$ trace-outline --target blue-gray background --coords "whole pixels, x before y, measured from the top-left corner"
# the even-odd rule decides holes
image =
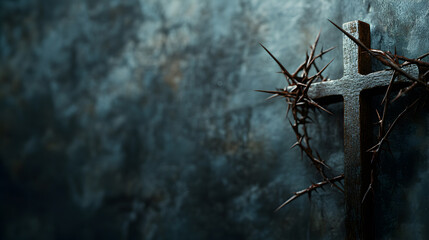
[[[308,163],[302,160],[297,149],[289,150],[295,139],[285,117],[285,104],[281,100],[264,102],[266,96],[252,90],[284,87],[284,79],[277,73],[277,66],[259,46],[258,42],[264,43],[292,71],[305,57],[305,52],[321,29],[321,46],[338,46],[321,64],[335,57],[327,72],[332,79],[342,77],[342,34],[328,23],[328,18],[339,24],[358,19],[371,23],[372,47],[393,51],[395,45],[399,54],[415,57],[429,50],[429,3],[425,1],[352,1],[330,0],[301,1],[175,0],[63,0],[2,0],[0,4],[0,112],[1,116],[0,169],[0,239],[343,239],[343,197],[331,188],[313,195],[311,203],[305,196],[276,214],[271,211],[296,191],[320,179]],[[426,203],[429,184],[428,156],[429,116],[425,110],[407,117],[392,136],[393,155],[386,155],[381,165],[377,207],[378,238],[423,239],[429,236],[429,210]],[[341,104],[328,106],[337,114],[333,117],[320,114],[315,117],[317,122],[310,130],[314,144],[338,173],[342,167],[342,119]]]

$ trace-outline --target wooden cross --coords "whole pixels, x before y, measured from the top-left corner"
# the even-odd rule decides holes
[[[371,127],[368,121],[370,115],[369,102],[367,90],[382,87],[388,86],[393,73],[392,71],[383,71],[371,73],[371,60],[369,55],[346,36],[344,36],[343,43],[344,74],[341,79],[322,82],[312,84],[309,92],[309,96],[314,99],[324,99],[330,102],[334,102],[342,98],[344,102],[344,150],[345,198],[346,216],[345,220],[346,228],[346,239],[374,239],[374,217],[372,214],[373,206],[371,198],[367,199],[362,203],[363,197],[370,183],[370,168],[371,154],[366,151],[371,147],[370,145]],[[361,41],[369,48],[370,46],[370,28],[369,24],[359,21],[354,21],[343,24],[343,28],[353,36]],[[419,73],[417,67],[403,68],[407,72],[412,76],[417,77]],[[400,77],[394,82],[407,82],[407,79]]]

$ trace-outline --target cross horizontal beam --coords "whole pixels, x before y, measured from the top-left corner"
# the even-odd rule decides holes
[[[333,96],[338,96],[353,95],[358,94],[364,90],[369,89],[380,87],[385,87],[389,85],[391,76],[392,76],[393,72],[392,70],[387,70],[371,73],[366,75],[356,74],[351,75],[347,75],[342,78],[338,80],[333,80],[322,82],[313,83],[310,88],[308,92],[309,97],[313,99],[319,99],[324,97]],[[418,67],[414,65],[410,65],[403,68],[403,70],[410,74],[412,76],[417,78],[419,73]],[[395,79],[395,83],[410,83],[412,82],[403,76],[399,76]],[[292,91],[294,87],[292,87],[287,90]]]

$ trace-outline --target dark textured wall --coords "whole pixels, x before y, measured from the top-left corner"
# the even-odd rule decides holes
[[[276,214],[271,211],[294,192],[320,179],[306,161],[301,161],[299,151],[289,149],[295,138],[285,118],[285,104],[281,101],[264,102],[265,95],[252,90],[284,87],[284,80],[276,72],[278,67],[257,44],[262,41],[290,70],[296,68],[318,32],[322,31],[321,43],[324,47],[339,46],[324,61],[332,57],[336,59],[327,71],[331,78],[340,78],[342,73],[342,35],[329,24],[327,18],[339,23],[359,19],[372,24],[372,47],[392,51],[395,45],[399,54],[415,57],[429,50],[429,3],[425,1],[342,1],[338,0],[292,1],[247,1],[87,0],[2,0],[0,4],[0,114],[1,118],[0,167],[0,239],[343,239],[343,197],[332,189],[313,195],[311,203],[303,197]],[[409,117],[392,136],[393,155],[386,155],[381,165],[377,207],[379,238],[425,239],[429,225],[426,189],[429,185],[428,151],[429,117],[426,110]],[[311,129],[315,145],[338,173],[342,168],[342,129],[341,104],[329,106],[336,116],[316,115],[317,122]]]

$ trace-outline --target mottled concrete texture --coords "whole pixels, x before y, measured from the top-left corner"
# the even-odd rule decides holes
[[[281,101],[264,102],[265,95],[252,91],[285,86],[276,65],[258,45],[261,41],[290,69],[294,69],[305,56],[305,52],[321,29],[322,35],[320,44],[325,47],[338,46],[323,62],[336,59],[327,71],[331,78],[342,77],[342,34],[327,22],[328,18],[339,24],[353,20],[361,20],[371,24],[372,46],[385,50],[397,50],[400,54],[415,57],[429,50],[429,3],[425,1],[346,1],[336,0],[274,1],[128,0],[92,1],[74,0],[1,0],[0,5],[0,112],[1,116],[0,169],[0,239],[344,239],[342,194],[329,188],[312,196],[312,200],[303,197],[277,213],[271,211],[294,192],[320,179],[306,161],[301,161],[297,149],[289,150],[295,138],[285,118],[285,104]],[[427,108],[407,117],[392,136],[391,145],[394,154],[382,157],[377,206],[377,232],[379,239],[427,239],[429,235],[429,213],[427,190],[429,186],[429,115]],[[337,172],[342,171],[342,104],[328,106],[336,116],[316,115],[316,122],[311,129],[314,144]],[[374,107],[379,100],[376,96],[373,100]]]

